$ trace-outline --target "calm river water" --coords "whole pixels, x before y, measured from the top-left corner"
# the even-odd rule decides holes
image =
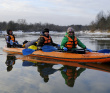
[[[3,48],[6,44],[4,37],[4,35],[0,35],[0,42],[1,40],[0,47],[0,93],[110,93],[110,64],[79,64],[84,67],[71,66],[67,66],[60,64],[51,64],[35,62],[30,62],[27,60],[28,61],[17,59],[15,61],[15,57],[13,56],[8,55],[7,53],[2,50]],[[110,49],[110,36],[108,35],[98,35],[100,34],[94,35],[82,33],[78,33],[76,34],[83,43],[89,48],[95,51],[97,50],[104,49]],[[20,35],[16,35],[16,39],[21,43],[25,40],[29,40],[29,41],[37,39],[40,36],[38,35],[26,34],[22,34]],[[64,35],[65,34],[59,33],[55,33],[51,35],[53,39],[53,41],[60,44],[61,41]],[[68,72],[68,73],[66,72],[67,70]]]

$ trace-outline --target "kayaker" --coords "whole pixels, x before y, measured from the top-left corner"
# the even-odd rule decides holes
[[[38,38],[37,47],[39,49],[41,49],[43,45],[50,45],[58,47],[60,47],[60,45],[53,42],[53,41],[50,35],[49,34],[49,29],[47,28],[45,28],[41,33],[40,37]]]
[[[11,48],[12,47],[21,47],[23,46],[17,43],[19,42],[15,40],[15,36],[10,28],[9,30],[8,28],[7,33],[7,34],[5,38],[6,39],[7,47]]]
[[[64,51],[71,50],[76,50],[77,49],[77,45],[84,49],[86,49],[91,52],[92,52],[92,50],[87,48],[75,35],[75,30],[71,27],[70,26],[67,30],[67,31],[61,43],[61,44],[60,48],[64,50]]]

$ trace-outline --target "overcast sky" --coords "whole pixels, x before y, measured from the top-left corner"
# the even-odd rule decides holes
[[[26,19],[26,22],[29,23],[40,23],[38,22],[45,23],[50,23],[58,25],[73,25],[71,24],[80,25],[87,25],[91,23],[91,21],[94,21],[96,17],[97,14],[102,11],[106,13],[108,13],[110,10],[110,0],[0,0],[0,22],[6,21],[7,22],[11,20],[15,22],[17,22],[18,19]]]

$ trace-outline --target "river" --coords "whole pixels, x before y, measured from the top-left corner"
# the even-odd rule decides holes
[[[31,62],[27,60],[25,61],[26,60],[15,59],[15,56],[8,55],[7,53],[3,51],[3,48],[6,44],[6,42],[4,38],[4,34],[2,35],[1,33],[0,38],[0,42],[1,40],[0,47],[0,93],[110,93],[110,82],[109,84],[110,78],[110,64],[98,64],[100,63],[93,65],[95,64],[80,64],[81,66],[77,67],[76,65],[74,66],[66,66],[62,64],[53,64],[37,62]],[[90,34],[80,33],[76,33],[76,35],[86,46],[94,51],[96,51],[102,49],[110,49],[110,35],[98,34]],[[26,33],[24,34],[18,34],[17,33],[16,38],[21,45],[24,40],[28,40],[29,41],[37,39],[39,36],[39,34],[32,34]],[[59,33],[55,32],[57,33],[51,33],[51,35],[53,39],[54,42],[60,44],[62,39],[64,35],[64,33]],[[68,72],[70,71],[70,73],[66,73],[65,69],[69,71]],[[67,76],[70,75],[69,77]]]

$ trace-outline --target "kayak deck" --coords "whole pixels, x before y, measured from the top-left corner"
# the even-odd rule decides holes
[[[85,62],[94,62],[92,63],[100,62],[98,63],[110,62],[110,54],[104,53],[106,54],[102,53],[92,52],[87,52],[84,54],[69,53],[65,52],[55,52],[57,51],[49,52],[44,52],[40,50],[38,50],[29,55],[30,56],[37,56],[38,57],[51,59],[58,60],[66,61],[75,62],[82,62],[80,63]],[[25,48],[9,48],[5,47],[2,49],[6,52],[13,54],[19,54],[23,55],[22,52],[22,50]]]

